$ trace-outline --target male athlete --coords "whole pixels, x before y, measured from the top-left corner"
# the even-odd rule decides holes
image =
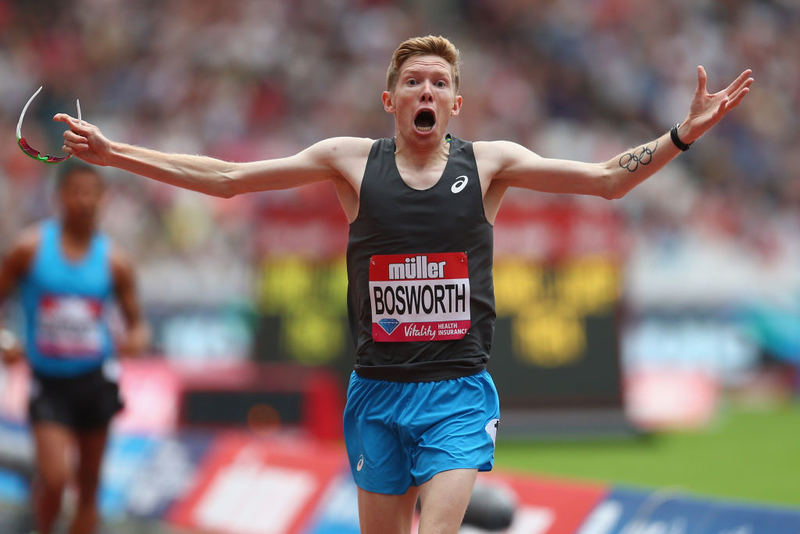
[[[6,255],[0,267],[0,302],[17,288],[25,322],[24,350],[7,330],[3,330],[0,351],[4,363],[11,364],[26,356],[33,373],[29,404],[29,414],[35,445],[36,475],[33,492],[33,508],[38,531],[42,534],[50,534],[60,511],[63,491],[73,477],[72,450],[76,446],[78,461],[75,476],[78,492],[77,508],[69,533],[88,534],[94,531],[97,520],[96,496],[101,463],[110,421],[122,406],[117,385],[118,367],[114,353],[134,353],[143,349],[148,341],[148,332],[140,314],[132,265],[96,226],[97,213],[105,186],[96,168],[81,164],[68,166],[58,180],[57,191],[61,212],[61,218],[47,220],[23,233]],[[112,298],[118,302],[126,327],[124,337],[115,344],[107,321]]]
[[[54,118],[67,124],[64,150],[94,164],[114,166],[176,186],[226,198],[248,192],[289,188],[326,180],[332,181],[351,227],[347,252],[349,317],[357,358],[349,389],[344,421],[347,450],[358,490],[361,531],[367,534],[409,533],[416,497],[421,499],[420,533],[457,533],[478,471],[491,469],[499,410],[496,390],[485,369],[490,353],[495,317],[492,277],[492,226],[505,191],[512,186],[547,192],[597,195],[609,199],[619,198],[668,163],[742,101],[753,81],[748,69],[721,93],[707,94],[705,70],[698,68],[698,86],[687,116],[679,126],[658,139],[598,164],[546,159],[517,144],[504,141],[470,143],[447,135],[448,120],[460,113],[458,50],[442,36],[406,40],[393,54],[382,99],[385,112],[394,115],[395,137],[377,140],[345,137],[326,139],[291,157],[245,163],[231,163],[200,156],[166,154],[107,140],[96,127],[61,113]]]

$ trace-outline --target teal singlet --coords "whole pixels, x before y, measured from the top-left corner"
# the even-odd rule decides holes
[[[113,284],[109,259],[111,246],[108,237],[100,233],[95,233],[83,258],[74,262],[63,256],[61,241],[61,224],[49,219],[40,226],[40,242],[27,276],[22,283],[21,299],[26,325],[26,347],[28,359],[35,374],[48,377],[70,377],[87,373],[96,369],[114,353],[108,323],[108,310]]]

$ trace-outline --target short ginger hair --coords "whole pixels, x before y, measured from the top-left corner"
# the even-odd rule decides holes
[[[424,37],[415,37],[407,40],[400,44],[393,54],[387,74],[387,90],[392,91],[396,85],[401,67],[409,58],[424,55],[435,55],[440,57],[451,65],[454,88],[457,94],[460,86],[460,52],[446,37],[429,35]]]

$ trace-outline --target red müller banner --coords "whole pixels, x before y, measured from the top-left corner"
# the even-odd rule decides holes
[[[462,339],[470,328],[470,288],[467,255],[463,252],[445,253],[428,253],[377,255],[371,257],[369,269],[369,286],[372,316],[372,337],[375,342],[429,341]]]

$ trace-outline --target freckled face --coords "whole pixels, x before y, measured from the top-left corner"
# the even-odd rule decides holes
[[[396,84],[392,91],[383,92],[384,109],[395,116],[397,134],[409,139],[425,140],[430,139],[437,142],[445,136],[450,117],[458,114],[461,107],[461,96],[456,94],[452,74],[452,68],[448,62],[439,56],[431,55],[410,57],[401,67]]]

